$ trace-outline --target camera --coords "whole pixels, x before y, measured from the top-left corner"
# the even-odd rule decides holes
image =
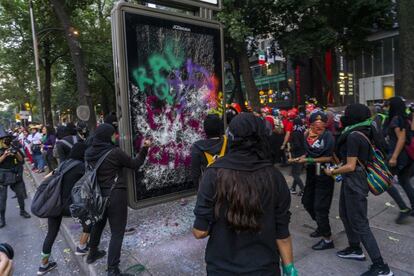
[[[4,253],[10,260],[12,260],[14,256],[14,251],[13,249],[9,244],[5,243],[0,243],[0,252]]]

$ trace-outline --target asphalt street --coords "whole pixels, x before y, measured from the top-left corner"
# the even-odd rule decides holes
[[[40,262],[40,255],[44,238],[46,234],[47,224],[47,220],[41,220],[34,216],[29,219],[22,218],[19,214],[19,208],[17,203],[17,199],[13,198],[14,194],[9,188],[8,195],[6,217],[6,227],[0,229],[0,242],[6,242],[13,246],[15,252],[14,265],[15,268],[14,273],[15,276],[31,276],[36,275]],[[74,257],[68,245],[61,235],[59,234],[53,247],[52,252],[52,258],[58,263],[58,267],[52,272],[47,275],[56,276],[80,275],[80,270]],[[32,195],[34,188],[33,183],[25,174],[26,187]],[[26,203],[26,209],[29,213],[31,200],[27,198]]]

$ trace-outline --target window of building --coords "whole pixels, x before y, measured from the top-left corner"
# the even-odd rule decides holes
[[[387,38],[383,40],[383,53],[384,71],[384,75],[391,74],[393,74],[393,55],[392,38]]]
[[[383,62],[382,53],[382,41],[376,41],[373,46],[374,62],[374,75],[377,76],[383,75],[383,67],[382,60]]]

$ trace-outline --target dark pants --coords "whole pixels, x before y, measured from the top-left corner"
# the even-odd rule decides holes
[[[290,166],[292,166],[292,170],[291,171],[293,179],[292,189],[295,190],[297,185],[303,192],[304,188],[304,185],[301,178],[302,168],[303,170],[303,164],[295,163],[294,163]]]
[[[45,159],[48,167],[50,172],[51,171],[52,171],[56,169],[57,167],[57,162],[56,158],[53,157],[53,153],[51,151],[47,151],[45,155]]]
[[[95,250],[98,248],[103,230],[104,230],[107,220],[109,220],[111,235],[108,252],[108,267],[114,267],[119,265],[122,245],[125,230],[127,222],[127,189],[114,189],[110,197],[110,203],[105,212],[102,220],[97,223],[93,226],[90,238],[89,244],[91,250]]]
[[[1,185],[0,183],[0,212],[5,212],[6,208],[7,198],[7,191],[9,186],[16,194],[16,195],[20,209],[20,210],[24,210],[25,208],[25,201],[26,195],[25,182],[21,181],[14,184],[8,185]]]
[[[340,217],[344,225],[348,240],[351,247],[359,247],[360,243],[362,242],[369,256],[374,263],[382,262],[382,257],[375,238],[370,228],[367,216],[367,198],[369,189],[365,173],[361,169],[357,169],[357,171],[343,175],[343,179],[340,196],[339,209]]]
[[[48,218],[48,231],[47,233],[43,244],[42,253],[46,254],[50,254],[52,249],[52,247],[58,234],[61,224],[63,216],[60,216],[56,217]],[[83,233],[90,233],[90,227],[86,226],[83,226]]]
[[[332,177],[322,174],[317,177],[315,166],[308,166],[307,169],[306,184],[304,189],[304,193],[302,199],[302,203],[307,211],[313,219],[317,224],[317,230],[322,236],[327,237],[331,237],[331,229],[329,221],[329,213],[334,191],[334,180]]]

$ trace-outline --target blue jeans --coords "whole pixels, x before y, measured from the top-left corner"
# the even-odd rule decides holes
[[[45,161],[43,156],[40,152],[40,154],[33,155],[34,162],[35,166],[36,169],[40,170],[44,170],[45,165]]]

